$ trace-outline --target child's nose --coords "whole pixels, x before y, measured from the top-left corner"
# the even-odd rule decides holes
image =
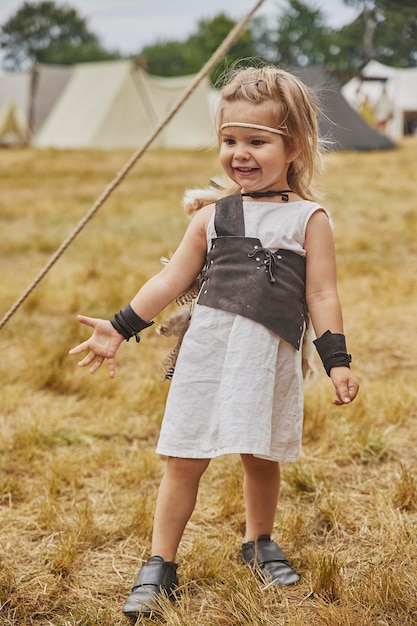
[[[234,155],[237,160],[246,160],[251,157],[248,151],[248,150],[243,147],[237,147]]]

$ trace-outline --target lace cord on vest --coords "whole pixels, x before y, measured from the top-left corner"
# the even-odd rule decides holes
[[[276,266],[276,259],[273,252],[269,249],[263,247],[255,246],[252,252],[248,254],[248,258],[255,258],[256,262],[260,262],[263,260],[256,255],[260,254],[264,255],[263,265],[257,265],[258,269],[260,269],[264,266],[266,271],[269,276],[269,281],[272,283],[276,282],[275,274]]]

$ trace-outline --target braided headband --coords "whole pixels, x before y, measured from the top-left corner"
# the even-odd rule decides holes
[[[248,123],[238,122],[228,122],[230,123],[225,123],[220,126],[220,131],[228,127],[236,127],[251,128],[264,131],[271,132],[281,135],[287,135],[286,131],[279,129],[261,125]]]

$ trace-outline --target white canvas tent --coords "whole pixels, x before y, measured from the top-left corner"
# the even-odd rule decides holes
[[[72,66],[37,64],[32,70],[31,81],[32,79],[32,110],[29,109],[30,122],[32,131],[35,135],[48,116],[65,86],[71,77],[72,71]]]
[[[34,145],[41,147],[53,147],[62,149],[89,148],[109,149],[116,148],[138,148],[144,143],[191,82],[193,76],[169,78],[150,76],[131,62],[125,60],[93,63],[85,63],[74,66],[71,78],[66,85],[50,114],[34,138]],[[188,100],[154,142],[153,147],[194,148],[210,144],[215,140],[213,117],[211,109],[212,90],[207,79],[201,83]]]
[[[20,131],[24,133],[26,139],[30,138],[31,134],[36,132],[49,114],[63,88],[70,76],[72,69],[68,66],[36,64],[31,71],[0,74],[0,109],[4,118],[7,111],[10,119],[10,110],[20,125]]]
[[[216,93],[206,78],[179,110],[171,122],[164,130],[159,143],[165,147],[173,147],[194,148],[212,144],[216,141],[214,129],[214,104]],[[165,78],[150,75],[140,71],[135,74],[137,83],[141,85],[140,90],[141,94],[147,93],[148,98],[151,103],[156,118],[161,121],[184,92],[189,85],[194,76],[184,76]]]
[[[0,136],[1,142],[6,144],[22,142],[28,134],[28,117],[30,90],[30,74],[26,72],[24,73],[5,73],[0,75]]]
[[[352,105],[358,109],[366,96],[371,109],[377,113],[383,97],[384,99],[384,109],[390,108],[391,115],[386,127],[386,132],[389,137],[396,140],[407,134],[417,134],[417,68],[394,68],[372,60],[362,69],[359,76],[353,78],[341,88],[344,96]]]
[[[19,144],[27,142],[27,128],[26,121],[15,103],[13,103],[6,106],[0,107],[0,145],[4,146],[19,143]]]

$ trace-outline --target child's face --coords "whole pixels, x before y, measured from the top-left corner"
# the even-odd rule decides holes
[[[246,192],[276,190],[288,188],[287,177],[288,168],[295,155],[290,155],[286,153],[284,141],[282,136],[273,132],[235,126],[229,126],[220,131],[220,162],[226,174]],[[271,127],[275,127],[275,122],[269,109],[262,104],[255,104],[244,102],[237,102],[228,105],[221,120],[222,124],[237,122]]]

